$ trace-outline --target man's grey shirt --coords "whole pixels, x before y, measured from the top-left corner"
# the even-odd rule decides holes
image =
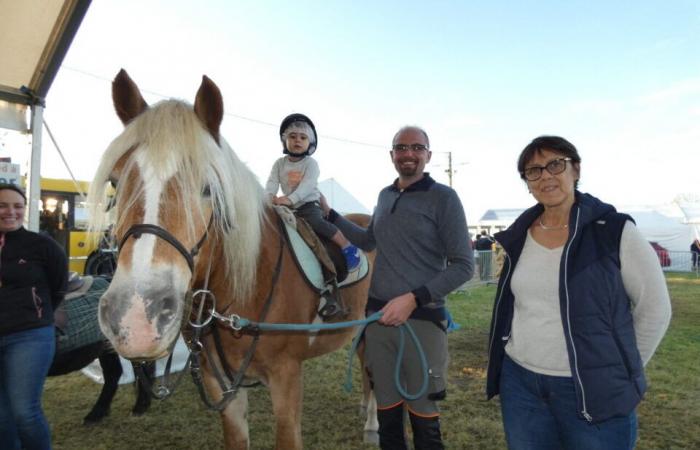
[[[339,216],[333,221],[351,242],[364,250],[370,251],[376,248],[377,252],[369,293],[370,298],[384,302],[413,291],[420,307],[431,309],[444,308],[446,295],[470,279],[473,273],[474,263],[465,214],[459,197],[453,189],[436,182],[426,173],[423,179],[402,190],[398,188],[398,182],[383,189],[379,195],[377,205],[368,228],[362,228]]]

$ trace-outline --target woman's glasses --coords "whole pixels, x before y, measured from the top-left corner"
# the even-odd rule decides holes
[[[397,153],[405,153],[411,150],[417,153],[427,151],[428,147],[426,145],[417,143],[415,144],[394,144],[392,147],[393,151]]]
[[[522,176],[529,181],[535,181],[539,179],[542,175],[544,169],[546,169],[551,175],[555,175],[564,172],[566,168],[567,161],[571,161],[571,157],[564,157],[562,158],[555,159],[549,162],[544,166],[532,166],[527,168],[522,172]]]

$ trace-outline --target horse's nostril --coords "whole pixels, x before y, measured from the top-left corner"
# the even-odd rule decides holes
[[[177,300],[172,297],[166,297],[162,299],[162,308],[157,318],[157,327],[158,331],[161,336],[163,332],[176,318],[177,304]]]

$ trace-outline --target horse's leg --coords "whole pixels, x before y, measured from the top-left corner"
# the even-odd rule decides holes
[[[234,398],[221,413],[221,417],[223,426],[225,448],[229,450],[249,449],[249,431],[247,418],[248,402],[248,396],[246,387],[239,389]]]
[[[274,367],[269,375],[269,386],[276,423],[276,442],[275,449],[280,450],[302,450],[301,423],[303,388],[301,369],[301,361],[291,360],[284,363]]]
[[[101,353],[98,358],[103,374],[104,380],[104,384],[97,402],[83,420],[83,425],[89,425],[96,424],[109,414],[111,403],[118,387],[118,381],[122,374],[122,368],[118,355],[111,350],[106,350]]]
[[[224,439],[224,448],[228,450],[249,449],[249,429],[247,419],[248,397],[246,388],[240,388],[237,392],[235,396],[220,414],[222,424]],[[205,388],[212,402],[216,403],[222,399],[222,391],[215,377],[204,366],[202,371]]]
[[[365,342],[363,339],[356,350],[360,361],[360,365],[362,376],[362,380],[363,394],[361,406],[361,410],[365,415],[366,419],[364,427],[364,442],[370,444],[379,445],[379,436],[378,431],[379,427],[377,413],[377,406],[376,399],[373,393],[369,376],[364,366],[364,358]]]
[[[135,387],[137,394],[136,402],[132,410],[132,415],[137,416],[143,415],[149,408],[151,404],[151,394],[145,386],[137,378],[135,382]],[[144,369],[145,375],[148,379],[150,385],[153,385],[155,378],[155,361],[145,363]],[[134,367],[134,373],[137,373],[133,362],[131,367]]]

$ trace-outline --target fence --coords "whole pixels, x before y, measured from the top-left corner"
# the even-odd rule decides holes
[[[488,251],[480,251],[474,250],[474,260],[475,264],[473,278],[457,289],[460,291],[465,291],[472,287],[492,283],[497,283],[498,274],[503,263],[502,257],[499,257],[500,252]]]
[[[500,250],[496,251],[474,251],[474,257],[475,263],[474,274],[471,280],[461,286],[458,290],[463,291],[467,290],[471,287],[492,283],[497,283],[498,276],[503,262],[503,258]],[[657,250],[657,254],[661,265],[664,272],[687,272],[694,273],[700,277],[700,255],[694,253],[689,251],[677,251]]]
[[[678,251],[656,250],[663,271],[668,272],[692,272],[699,276],[700,276],[700,255],[689,251]]]

